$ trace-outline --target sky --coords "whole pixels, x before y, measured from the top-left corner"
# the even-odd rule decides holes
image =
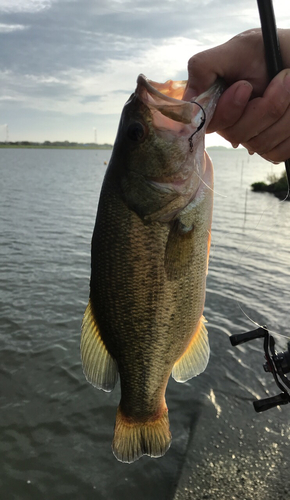
[[[143,73],[150,79],[160,82],[187,79],[187,61],[193,54],[225,42],[239,32],[259,26],[259,16],[255,0],[147,0],[0,0],[0,141],[5,141],[7,137],[11,141],[27,140],[32,141],[62,141],[93,142],[113,144],[123,106],[135,88],[138,74]],[[290,0],[273,0],[278,28],[290,28]],[[230,145],[216,134],[207,135],[207,145]]]

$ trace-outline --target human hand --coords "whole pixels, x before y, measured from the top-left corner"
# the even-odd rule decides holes
[[[283,161],[290,157],[290,69],[284,70],[279,74],[268,84],[267,70],[264,55],[264,48],[261,30],[255,29],[241,34],[222,45],[196,55],[191,58],[188,65],[189,76],[187,88],[183,99],[190,100],[211,86],[218,77],[222,77],[229,86],[220,98],[213,118],[209,125],[207,132],[212,132],[216,131],[236,147],[240,143],[249,150],[250,154],[257,153],[266,159],[275,163]],[[279,36],[282,55],[285,64],[290,66],[290,30],[279,30]]]

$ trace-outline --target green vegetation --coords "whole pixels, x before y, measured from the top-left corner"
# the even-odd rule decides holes
[[[258,181],[260,182],[256,182],[251,185],[253,191],[264,192],[268,190],[268,184],[262,181]]]
[[[286,174],[286,172],[284,172],[281,177],[273,175],[268,176],[269,183],[261,182],[256,182],[251,185],[253,191],[260,192],[267,192],[272,193],[279,198],[284,200],[286,197],[289,201],[289,196],[287,197],[288,190],[288,184]]]
[[[18,141],[16,142],[0,142],[0,148],[41,148],[48,149],[46,148],[59,149],[100,149],[104,150],[112,149],[112,145],[108,144],[85,143],[87,144],[65,141],[57,141],[53,142],[49,141],[44,141],[43,143],[26,141]]]

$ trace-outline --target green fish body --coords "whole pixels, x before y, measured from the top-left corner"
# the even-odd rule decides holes
[[[171,439],[165,393],[170,374],[181,383],[201,373],[207,366],[209,355],[208,337],[204,322],[203,313],[210,241],[213,197],[213,170],[211,162],[204,150],[205,127],[211,117],[221,91],[218,85],[197,99],[207,115],[206,125],[198,130],[204,112],[198,105],[181,100],[186,82],[169,82],[157,84],[140,75],[136,91],[125,105],[112,155],[102,187],[92,242],[92,255],[90,297],[82,324],[81,352],[84,372],[89,382],[101,390],[112,391],[120,374],[121,400],[118,408],[112,449],[116,458],[124,462],[133,462],[145,454],[154,457],[162,456],[170,446]],[[191,147],[187,139],[193,134]]]

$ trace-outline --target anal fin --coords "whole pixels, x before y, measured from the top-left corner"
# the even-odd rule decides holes
[[[100,335],[99,329],[94,316],[91,300],[89,300],[83,319],[82,325],[81,346],[81,356],[84,374],[89,382],[97,388],[109,392],[113,390],[118,378],[118,370],[116,362],[109,353]]]
[[[208,363],[210,350],[208,340],[208,336],[206,328],[204,324],[205,318],[202,316],[195,332],[188,347],[181,357],[176,362],[173,367],[172,376],[177,382],[184,382],[198,375],[204,371]]]

